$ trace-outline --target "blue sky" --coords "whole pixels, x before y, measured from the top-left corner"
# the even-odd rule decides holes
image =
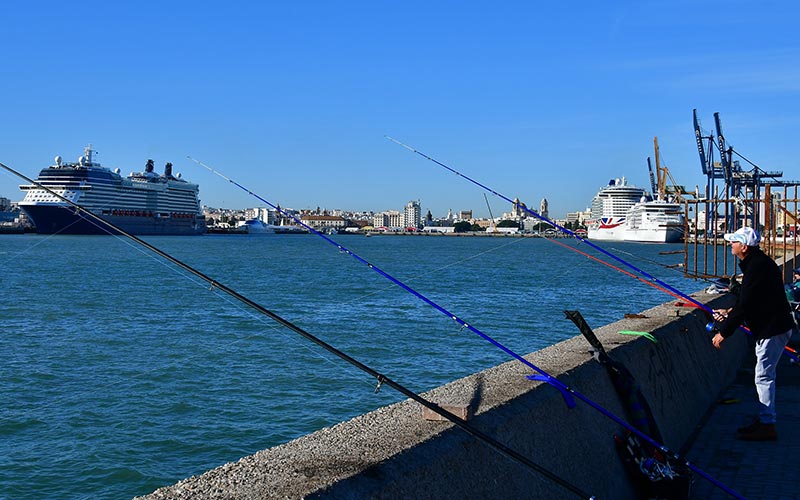
[[[0,161],[33,177],[57,155],[74,161],[91,142],[102,165],[128,172],[142,169],[148,157],[160,168],[170,160],[187,179],[200,183],[203,204],[240,208],[261,204],[185,158],[189,155],[210,165],[274,203],[293,208],[398,209],[413,198],[438,217],[452,210],[473,209],[477,215],[487,215],[483,191],[383,138],[389,134],[506,195],[534,206],[547,197],[553,217],[585,208],[599,187],[622,175],[641,186],[649,184],[645,158],[653,155],[653,136],[658,136],[663,160],[680,184],[704,186],[692,129],[692,108],[697,108],[705,130],[713,130],[713,112],[720,112],[728,143],[767,170],[783,170],[787,180],[800,178],[794,135],[800,120],[800,41],[795,24],[799,8],[790,1],[484,2],[365,2],[143,2],[14,2],[3,6]],[[0,173],[0,196],[21,200],[17,179]],[[489,197],[495,215],[510,208],[499,199]]]

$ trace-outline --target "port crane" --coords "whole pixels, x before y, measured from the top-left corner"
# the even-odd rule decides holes
[[[682,203],[684,200],[684,196],[692,194],[686,191],[685,187],[677,184],[666,165],[662,165],[657,137],[653,137],[654,147],[654,156],[656,165],[655,176],[652,166],[650,157],[646,158],[650,177],[651,191],[654,197],[669,201],[667,198],[671,196],[675,202]],[[671,185],[667,187],[667,178],[669,178]]]
[[[773,186],[799,186],[800,181],[782,181],[783,171],[766,171],[745,157],[728,144],[723,132],[719,112],[714,113],[715,134],[704,134],[697,115],[697,110],[693,108],[693,124],[702,172],[708,178],[704,197],[713,202],[713,212],[717,211],[722,200],[732,200],[734,204],[733,210],[726,210],[727,216],[725,222],[726,228],[738,227],[747,219],[753,227],[758,227],[760,218],[759,203],[745,203],[746,199],[752,201],[761,198],[762,191],[766,184]],[[743,170],[740,159],[751,166],[751,170]],[[712,210],[708,210],[707,218],[712,216]],[[719,161],[714,160],[718,153]],[[739,159],[734,159],[735,154]]]

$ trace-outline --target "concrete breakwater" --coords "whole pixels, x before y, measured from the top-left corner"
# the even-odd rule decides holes
[[[533,471],[504,456],[447,422],[425,420],[418,404],[408,399],[228,464],[141,497],[145,499],[312,498],[472,498],[509,497],[567,499],[575,495]],[[528,381],[529,369],[517,361],[511,361],[428,391],[424,397],[441,405],[470,408],[471,423],[485,433],[598,498],[636,498],[611,437],[622,430],[621,426],[580,401],[574,409],[568,409],[559,391],[545,383]],[[732,336],[721,351],[714,349],[705,330],[706,316],[695,308],[679,307],[672,301],[595,330],[611,356],[626,365],[642,387],[664,437],[664,444],[675,452],[685,445],[722,390],[732,381],[748,347],[744,335]],[[604,368],[589,357],[588,344],[581,335],[526,356],[528,360],[622,418],[625,411]],[[716,307],[731,305],[733,297],[695,294],[696,299]],[[658,341],[618,334],[623,330],[650,332]]]

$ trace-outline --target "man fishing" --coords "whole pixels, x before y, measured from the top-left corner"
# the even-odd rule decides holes
[[[725,339],[729,337],[744,323],[748,326],[756,342],[755,384],[759,401],[759,413],[754,422],[737,430],[737,438],[748,441],[777,440],[775,403],[776,389],[776,370],[778,362],[795,326],[784,289],[782,274],[776,263],[759,248],[760,237],[756,231],[749,227],[743,227],[732,233],[725,234],[723,238],[731,244],[731,254],[738,258],[743,275],[736,304],[731,309],[714,309],[714,317],[719,323],[712,341],[715,348],[720,349]]]

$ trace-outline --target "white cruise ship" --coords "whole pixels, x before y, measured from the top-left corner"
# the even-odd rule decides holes
[[[630,209],[627,216],[624,237],[624,241],[665,243],[679,242],[683,237],[685,220],[682,206],[677,203],[673,203],[662,200],[649,200],[643,199]]]
[[[76,163],[63,163],[60,156],[56,157],[55,164],[41,170],[36,182],[117,226],[128,233],[139,235],[193,235],[205,233],[206,222],[201,210],[198,195],[198,186],[173,175],[171,163],[167,163],[163,175],[155,173],[152,159],[148,160],[144,172],[132,173],[126,178],[121,177],[118,169],[111,171],[92,160],[93,151],[90,144]],[[99,222],[82,214],[69,204],[46,190],[32,184],[19,186],[26,194],[19,205],[33,222],[38,233],[53,234],[105,234],[111,231]]]
[[[617,179],[612,179],[607,186],[600,189],[593,199],[591,207],[591,217],[587,222],[588,238],[596,240],[625,241],[626,221],[629,210],[645,196],[645,190],[628,184],[625,178]]]

